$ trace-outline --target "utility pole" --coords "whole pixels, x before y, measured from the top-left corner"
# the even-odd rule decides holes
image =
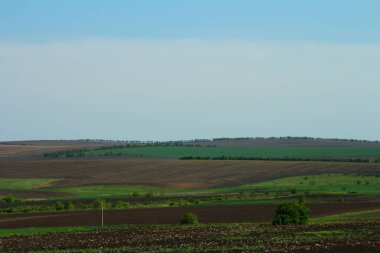
[[[101,224],[102,228],[104,225],[104,207],[102,206],[104,206],[102,202],[101,209]]]

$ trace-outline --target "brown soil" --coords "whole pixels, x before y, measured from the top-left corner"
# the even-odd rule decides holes
[[[270,222],[274,216],[276,205],[272,204],[261,204],[259,205],[235,206],[197,206],[193,207],[130,209],[126,210],[106,210],[104,214],[104,222],[109,225],[118,224],[177,224],[183,215],[188,212],[193,212],[197,214],[201,222],[207,223],[222,222]],[[44,213],[22,214],[9,214],[0,216],[0,228],[40,227],[80,226],[89,226],[100,225],[101,217],[100,211],[77,211],[75,212],[58,212]],[[312,217],[317,217],[348,212],[376,209],[380,209],[380,202],[369,202],[365,203],[316,203],[308,204],[311,210]]]
[[[25,141],[3,142],[0,145],[0,158],[29,158],[42,157],[44,153],[53,152],[61,150],[65,150],[82,149],[84,148],[89,149],[104,146],[111,146],[117,144],[111,143],[103,143],[84,141],[47,141]]]
[[[0,160],[0,177],[23,178],[65,178],[55,185],[66,187],[93,184],[140,184],[160,186],[171,186],[187,188],[198,188],[230,186],[262,181],[289,176],[300,176],[319,173],[349,173],[380,174],[380,163],[356,163],[322,162],[276,161],[229,161],[207,160],[185,160],[163,159],[134,159],[117,158],[112,159],[53,159],[49,160],[37,159],[10,159]]]
[[[306,252],[314,253],[321,252],[337,252],[352,253],[356,252],[367,253],[379,252],[380,242],[380,223],[371,223],[334,224],[293,226],[282,226],[276,227],[269,225],[240,224],[233,226],[170,226],[164,227],[150,226],[119,229],[83,232],[79,233],[53,233],[22,236],[14,236],[6,238],[0,238],[0,251],[5,252],[26,252],[32,250],[46,250],[63,249],[67,250],[80,249],[99,249],[99,252],[108,252],[103,248],[118,248],[129,247],[128,252],[140,252],[144,249],[150,252],[171,248],[169,252],[176,252],[186,247],[193,248],[192,252],[200,252],[206,250],[213,252],[234,252]],[[305,233],[317,231],[340,231],[345,236],[332,237],[313,236],[305,237]],[[295,235],[304,235],[302,240],[295,239]],[[250,246],[256,250],[242,249]]]

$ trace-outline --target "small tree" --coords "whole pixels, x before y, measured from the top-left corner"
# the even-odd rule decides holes
[[[302,203],[296,203],[288,202],[286,203],[280,204],[276,209],[276,213],[274,217],[274,219],[272,223],[275,225],[298,224],[306,224],[310,215],[310,209],[307,207]]]
[[[186,213],[183,217],[180,222],[180,224],[197,224],[199,223],[198,218],[199,217],[195,214],[190,212],[188,213]]]
[[[106,206],[107,202],[106,204],[106,200],[102,199],[96,199],[94,203],[94,207],[97,208],[101,209],[101,208]]]
[[[64,204],[63,203],[59,201],[59,203],[58,201],[55,205],[55,209],[59,211],[59,210],[63,210],[64,208]]]
[[[72,210],[75,209],[75,206],[73,202],[65,202],[64,205],[64,209],[68,210]]]
[[[153,197],[154,193],[151,191],[148,192],[144,195],[147,197]]]

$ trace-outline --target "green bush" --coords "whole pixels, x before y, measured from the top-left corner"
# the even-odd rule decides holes
[[[286,203],[280,204],[276,209],[276,213],[274,217],[274,219],[272,223],[275,225],[298,224],[306,224],[310,215],[310,209],[307,207],[302,203],[296,203],[288,202]]]
[[[64,209],[67,210],[74,210],[75,208],[75,207],[74,203],[70,202],[65,202],[64,205]]]
[[[58,201],[55,205],[55,208],[57,211],[65,209],[64,208],[64,204],[63,203],[59,201],[59,203]]]
[[[150,191],[151,192],[148,192],[144,195],[147,197],[153,197],[154,193]]]
[[[8,195],[4,197],[0,200],[1,203],[14,203],[21,202],[21,200],[12,195]]]
[[[180,222],[180,224],[197,224],[199,223],[197,215],[193,213],[189,212],[190,213],[186,213],[183,217]]]
[[[107,203],[106,200],[102,199],[96,199],[94,202],[94,207],[97,208],[101,209],[103,206],[103,208],[106,207]]]

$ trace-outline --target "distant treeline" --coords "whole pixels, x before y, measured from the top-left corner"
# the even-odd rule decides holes
[[[203,157],[197,156],[185,156],[178,159],[183,160],[253,160],[276,161],[309,161],[332,162],[345,162],[368,163],[380,163],[380,158],[377,158],[372,160],[365,158],[310,158],[292,157],[288,157],[286,156],[281,158],[273,157],[253,157],[231,156],[220,156],[216,157],[204,156]]]
[[[289,136],[283,137],[226,137],[207,139],[192,139],[186,140],[164,141],[156,141],[150,140],[146,141],[130,140],[117,140],[95,139],[89,139],[69,140],[71,141],[86,142],[106,144],[123,144],[121,145],[130,144],[140,145],[149,144],[164,145],[179,144],[202,143],[215,141],[242,140],[303,140],[326,141],[336,141],[355,142],[378,143],[380,143],[380,141],[374,141],[357,139],[323,138],[318,138],[303,136],[305,137]],[[6,144],[6,142],[2,142],[1,144]]]
[[[212,139],[197,139],[185,140],[165,141],[156,141],[150,140],[146,141],[132,140],[114,140],[94,139],[81,139],[77,140],[74,140],[80,142],[85,142],[107,144],[119,144],[126,145],[124,144],[141,145],[151,144],[158,145],[170,145],[181,144],[185,144],[208,142],[212,141]]]
[[[326,138],[304,137],[286,136],[284,137],[241,137],[231,138],[227,137],[217,138],[210,139],[209,141],[219,141],[238,140],[305,140],[324,141],[335,141],[354,142],[359,142],[376,143],[380,143],[380,141],[361,140],[359,139],[350,139],[330,138]]]
[[[102,148],[90,149],[70,150],[66,150],[47,153],[43,154],[45,158],[64,158],[85,157],[89,157],[93,156],[100,157],[114,156],[133,157],[143,157],[143,155],[141,154],[128,154],[121,152],[115,152],[111,150],[114,149],[121,148],[119,147],[100,147]],[[92,155],[89,151],[94,151],[96,150],[110,150],[112,151],[97,154],[96,155]],[[126,146],[121,146],[124,147]]]
[[[85,156],[85,152],[89,150],[87,149],[84,149],[80,150],[73,150],[59,151],[47,153],[46,152],[43,156],[46,158],[51,158],[68,157],[81,157]]]

